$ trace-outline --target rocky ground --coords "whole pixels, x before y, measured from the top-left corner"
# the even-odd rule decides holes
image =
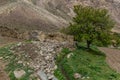
[[[54,75],[54,70],[57,69],[57,65],[55,65],[56,56],[59,54],[62,49],[62,48],[67,47],[66,45],[70,44],[67,42],[59,42],[55,40],[47,40],[45,41],[34,41],[26,43],[21,43],[21,42],[16,45],[16,46],[11,47],[11,51],[15,54],[18,55],[18,58],[22,58],[17,62],[20,63],[26,66],[29,66],[35,70],[36,72],[41,71],[45,73],[47,75],[48,79],[52,79],[54,77],[53,73]]]
[[[39,31],[30,31],[32,32],[28,32],[25,36],[27,36],[25,41],[20,40],[18,39],[7,37],[0,36],[0,47],[2,47],[11,43],[18,43],[15,45],[11,46],[10,50],[13,54],[17,56],[17,64],[23,64],[24,66],[28,66],[33,69],[34,69],[34,73],[33,76],[41,77],[39,78],[43,80],[44,80],[44,77],[47,80],[57,80],[54,75],[54,70],[57,69],[57,65],[55,64],[56,56],[59,55],[60,52],[62,48],[66,47],[72,49],[74,45],[73,38],[72,36],[62,35],[64,34],[58,33],[46,33]],[[113,49],[107,48],[98,48],[106,54],[107,58],[107,62],[110,66],[112,68],[119,72],[120,72],[119,68],[120,68],[119,61],[120,63],[120,50]],[[1,66],[0,67],[0,80],[10,80],[8,76],[4,70],[6,64],[2,61],[0,56],[0,65],[3,65]],[[27,73],[23,70],[18,70],[20,71],[15,70],[14,73],[15,77],[20,77],[24,75]],[[21,76],[17,76],[20,75],[22,75]]]
[[[52,80],[57,79],[54,76],[54,70],[57,69],[57,65],[55,64],[56,56],[61,52],[62,48],[67,48],[65,47],[72,49],[74,45],[73,44],[73,38],[69,36],[61,34],[62,33],[47,33],[36,31],[31,31],[33,32],[29,33],[28,38],[24,41],[20,42],[19,40],[17,44],[10,47],[10,52],[11,52],[18,57],[15,58],[17,59],[17,63],[15,64],[22,64],[24,66],[28,66],[33,69],[34,69],[34,73],[33,75],[40,77],[40,79],[45,80],[43,79],[42,78],[46,77],[47,80]],[[15,70],[14,73],[15,77],[18,78],[19,78],[26,74],[27,73],[23,70]],[[5,42],[7,44],[7,39],[10,41],[10,39],[8,39],[8,37],[2,37],[1,40],[4,39],[2,44],[4,44],[5,46]],[[9,43],[13,43],[17,42],[17,38],[15,42],[13,39],[13,42],[8,42]],[[2,71],[4,71],[3,68]],[[4,45],[0,45],[2,46]]]

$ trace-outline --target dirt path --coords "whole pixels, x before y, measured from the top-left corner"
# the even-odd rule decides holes
[[[120,73],[120,50],[115,49],[105,48],[102,47],[98,49],[102,50],[101,51],[105,53],[107,57],[106,58],[107,62],[111,68],[112,68],[118,72]]]
[[[15,43],[20,41],[20,40],[12,38],[4,37],[0,36],[0,47],[2,47],[9,44]],[[6,63],[4,63],[0,58],[0,80],[10,80],[7,73],[4,71]]]

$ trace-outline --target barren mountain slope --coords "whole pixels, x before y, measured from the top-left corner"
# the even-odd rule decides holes
[[[73,6],[73,5],[80,4],[84,5],[97,7],[104,8],[108,9],[110,14],[111,14],[111,17],[117,22],[116,27],[112,30],[115,31],[120,32],[120,1],[118,0],[0,0],[0,3],[2,2],[5,5],[0,4],[1,7],[0,8],[0,25],[4,26],[13,27],[11,28],[15,27],[17,28],[30,30],[37,29],[45,31],[55,31],[62,27],[64,27],[68,25],[69,21],[71,21],[72,17],[74,14],[72,10]],[[6,5],[5,2],[6,2],[7,2]]]
[[[120,0],[43,0],[43,1],[41,0],[34,0],[34,5],[35,4],[41,7],[41,6],[46,9],[50,12],[58,16],[60,16],[69,21],[69,19],[72,19],[69,17],[72,17],[73,13],[72,9],[74,5],[79,4],[87,6],[92,6],[98,8],[106,8],[109,12],[109,13],[111,16],[116,22],[116,26],[113,30],[113,31],[120,32]],[[36,1],[36,4],[35,2]]]
[[[65,20],[62,18],[54,15],[48,11],[40,7],[34,5],[30,2],[28,2],[25,0],[26,1],[22,0],[18,0],[20,1],[10,3],[2,6],[0,8],[0,25],[2,26],[6,26],[12,28],[16,28],[24,30],[27,30],[25,29],[30,30],[37,29],[45,31],[52,31],[50,30],[54,31],[59,29],[58,28],[67,24],[66,20]]]
[[[16,1],[14,0],[0,0],[0,6],[1,6],[8,3]]]

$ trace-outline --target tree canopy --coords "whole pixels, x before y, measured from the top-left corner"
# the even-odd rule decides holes
[[[67,27],[65,31],[67,31],[66,33],[73,35],[77,41],[85,41],[87,44],[87,48],[90,48],[90,45],[97,41],[98,42],[103,43],[105,45],[109,44],[111,41],[110,37],[111,39],[110,33],[111,35],[111,30],[114,26],[114,22],[113,21],[108,14],[108,11],[105,9],[97,9],[89,6],[85,7],[84,7],[80,5],[76,5],[78,6],[74,6],[75,17],[73,17],[73,22],[69,24],[71,25]]]

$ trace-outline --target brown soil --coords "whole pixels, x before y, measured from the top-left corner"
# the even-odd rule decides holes
[[[8,76],[5,72],[4,70],[5,66],[5,64],[1,59],[0,62],[0,80],[10,80]]]
[[[111,68],[112,68],[118,72],[120,72],[120,50],[115,49],[105,48],[102,47],[98,49],[102,50],[101,51],[105,53],[107,57],[106,58],[107,62]]]
[[[15,43],[21,41],[21,40],[13,38],[8,37],[4,37],[0,36],[0,47],[2,47],[9,44]]]
[[[15,43],[20,41],[20,40],[8,37],[4,37],[0,36],[0,47],[2,47],[9,44]],[[6,63],[4,62],[2,61],[4,60],[0,60],[0,80],[10,80],[7,73],[4,71]]]

